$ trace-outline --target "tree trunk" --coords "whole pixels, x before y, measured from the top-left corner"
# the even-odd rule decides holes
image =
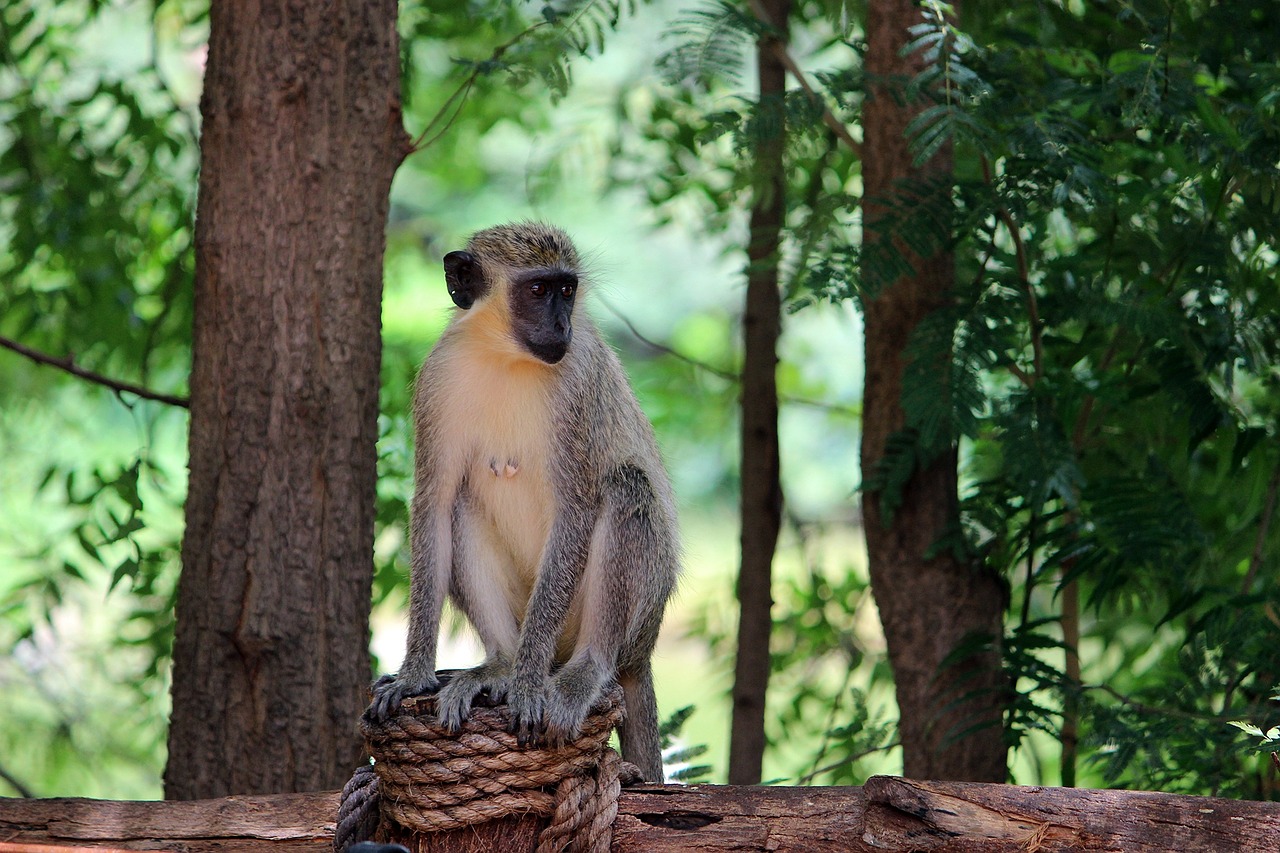
[[[989,652],[942,668],[943,661],[970,635],[1002,636],[1003,593],[998,579],[989,572],[958,562],[946,548],[928,557],[931,546],[957,523],[957,458],[953,449],[916,470],[903,490],[901,505],[891,518],[882,517],[879,492],[864,492],[863,511],[872,583],[895,676],[906,776],[924,778],[1004,781],[1006,773],[999,655]],[[871,87],[863,112],[864,245],[890,238],[878,230],[889,199],[900,193],[900,181],[951,171],[951,152],[946,148],[920,168],[914,167],[903,130],[920,107],[899,104],[891,90],[918,72],[918,58],[899,55],[908,38],[908,28],[922,20],[913,0],[872,0],[868,8],[866,71],[869,79],[880,83]],[[871,280],[873,270],[863,269],[869,295],[863,299],[865,326],[865,381],[861,462],[864,479],[871,479],[884,453],[887,440],[904,426],[901,396],[905,346],[922,318],[945,304],[954,276],[951,254],[920,258],[909,255],[915,272],[890,283]],[[946,197],[916,203],[950,205]]]
[[[348,777],[362,750],[355,726],[369,686],[368,618],[371,584],[379,375],[382,258],[390,181],[408,146],[400,120],[395,0],[264,1],[253,3],[214,3],[202,109],[201,172],[196,228],[196,292],[189,447],[190,476],[178,601],[172,712],[165,789],[170,799],[334,788]]]
[[[778,409],[776,385],[777,349],[781,320],[781,302],[778,271],[780,239],[786,208],[784,167],[785,128],[782,117],[786,70],[774,51],[775,36],[767,36],[756,46],[761,111],[776,115],[773,131],[759,140],[755,160],[755,192],[751,214],[746,303],[743,320],[744,354],[741,413],[741,564],[737,590],[740,606],[728,774],[730,784],[751,784],[760,782],[765,741],[764,726],[766,690],[770,672],[771,599],[771,568],[781,523],[782,504],[778,433]],[[791,0],[764,0],[757,7],[779,38],[785,40]]]

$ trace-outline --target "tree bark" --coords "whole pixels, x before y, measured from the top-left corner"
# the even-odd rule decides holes
[[[263,0],[249,3],[214,3],[202,108],[201,171],[196,228],[196,290],[189,447],[190,471],[175,638],[173,700],[165,790],[171,799],[340,787],[362,752],[354,723],[366,702],[379,379],[382,258],[391,177],[408,148],[400,117],[395,0]]]
[[[791,0],[762,0],[757,7],[773,30],[756,45],[761,112],[775,116],[774,128],[758,140],[755,161],[755,195],[751,212],[746,302],[743,320],[744,356],[741,414],[741,565],[737,588],[740,610],[729,757],[728,780],[734,785],[760,782],[765,741],[764,724],[766,691],[770,673],[771,599],[771,571],[782,515],[776,378],[777,346],[781,325],[781,302],[779,276],[780,237],[786,210],[784,165],[785,127],[782,116],[787,73],[772,46],[778,40],[785,41]]]
[[[1004,781],[1006,753],[1001,724],[1003,697],[999,655],[989,652],[943,668],[942,663],[969,635],[1002,636],[1003,591],[995,575],[957,561],[945,548],[929,557],[931,546],[957,525],[957,458],[954,449],[917,468],[903,490],[901,505],[890,519],[882,516],[879,491],[864,492],[863,511],[871,578],[895,676],[905,774],[910,777]],[[894,91],[920,70],[917,57],[900,55],[911,27],[922,19],[913,0],[872,0],[868,6],[866,72],[871,82],[863,116],[864,247],[892,237],[881,231],[888,200],[899,194],[903,180],[951,172],[951,151],[946,148],[921,167],[913,166],[904,130],[920,107],[900,104]],[[874,270],[864,269],[865,377],[861,462],[864,479],[871,478],[883,458],[887,440],[905,426],[901,398],[905,348],[919,322],[947,301],[954,274],[951,254],[920,258],[908,254],[915,272],[890,283],[873,280]],[[950,205],[946,197],[917,202]]]
[[[1206,853],[1273,853],[1280,833],[1280,804],[1141,792],[1028,787],[972,783],[922,782],[875,776],[863,787],[821,787],[649,786],[624,790],[619,799],[612,848],[616,853],[685,853],[689,851],[856,851],[956,853],[1059,853],[1099,851]],[[0,853],[11,853],[4,846],[56,844],[85,848],[184,851],[188,853],[320,853],[330,851],[339,796],[335,793],[244,797],[177,803],[116,802],[73,799],[0,801]],[[432,853],[471,853],[475,851],[531,851],[543,819],[528,817],[430,835]]]

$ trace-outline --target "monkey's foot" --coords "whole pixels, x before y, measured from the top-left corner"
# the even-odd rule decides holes
[[[583,704],[566,700],[564,696],[553,690],[548,697],[544,713],[543,725],[545,733],[543,738],[553,744],[560,745],[574,740],[580,735],[592,703]]]
[[[490,660],[474,668],[458,671],[440,690],[437,696],[437,714],[439,722],[446,728],[455,732],[461,729],[463,723],[469,715],[475,699],[482,694],[486,694],[486,704],[502,702],[507,696],[510,683],[510,665],[503,660]]]
[[[528,679],[521,679],[513,683],[507,698],[507,704],[511,719],[509,730],[517,736],[518,742],[522,747],[541,741],[546,733],[545,716],[547,708],[547,692],[545,683]]]
[[[593,665],[588,661],[568,664],[552,678],[547,694],[544,715],[545,736],[552,743],[561,744],[574,740],[579,736],[592,708],[605,694],[609,673],[607,669]]]
[[[372,686],[373,699],[368,709],[364,712],[364,716],[371,721],[384,721],[390,718],[400,706],[403,700],[408,697],[435,693],[439,688],[439,683],[434,673],[428,676],[415,678],[406,673],[401,676],[388,674],[380,677]]]

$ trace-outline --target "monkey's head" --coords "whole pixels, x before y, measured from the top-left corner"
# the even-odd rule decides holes
[[[448,291],[456,306],[465,310],[489,299],[503,299],[510,321],[511,332],[519,346],[546,364],[557,364],[566,354],[572,335],[572,312],[578,288],[580,261],[576,249],[567,235],[555,227],[537,223],[520,223],[495,227],[478,232],[470,239],[465,250],[450,252],[443,258]]]

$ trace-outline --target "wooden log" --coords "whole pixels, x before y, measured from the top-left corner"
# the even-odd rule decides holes
[[[875,776],[864,787],[818,788],[711,786],[647,786],[624,790],[614,831],[613,853],[665,853],[669,851],[868,851],[951,853],[1054,853],[1100,851],[1204,853],[1280,851],[1280,804],[1138,792],[1026,787],[976,783],[922,782]],[[188,853],[321,853],[331,848],[338,793],[238,797],[194,802],[136,802],[0,799],[0,844],[181,851]],[[541,819],[515,818],[429,838],[432,852],[532,851]],[[425,850],[428,835],[399,839],[413,850]]]
[[[1183,796],[1147,792],[1031,787],[969,783],[918,782],[891,777],[871,777],[863,788],[867,799],[861,840],[873,849],[895,851],[936,851],[940,853],[1022,851],[1049,853],[1072,851],[1123,851],[1127,853],[1223,853],[1275,853],[1280,850],[1280,803]]]
[[[209,800],[152,802],[79,799],[0,799],[0,843],[76,847],[220,853],[315,853],[330,850],[339,800],[338,792],[241,796]]]

